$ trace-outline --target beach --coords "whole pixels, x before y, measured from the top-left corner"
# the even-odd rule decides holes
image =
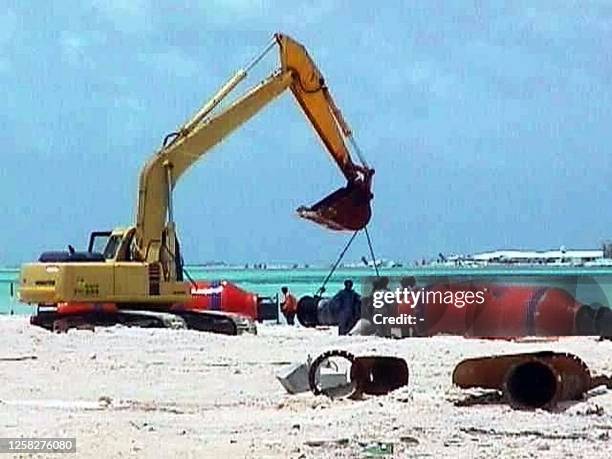
[[[66,334],[55,334],[30,326],[26,317],[2,317],[0,343],[0,429],[3,437],[76,437],[78,457],[318,457],[359,457],[367,444],[378,441],[394,443],[394,457],[608,457],[612,424],[612,392],[602,387],[594,389],[586,400],[564,404],[560,412],[516,411],[501,403],[461,407],[452,404],[466,395],[451,384],[453,366],[464,358],[493,354],[549,350],[573,352],[583,359],[595,374],[612,374],[612,342],[587,337],[563,338],[552,342],[518,343],[445,336],[398,340],[369,337],[339,337],[335,329],[320,330],[261,324],[258,335],[224,336],[185,330],[141,329],[118,327],[71,331]],[[308,393],[288,395],[274,376],[288,363],[304,361],[329,349],[346,349],[357,355],[392,355],[406,359],[410,369],[410,385],[384,396],[368,396],[362,401],[334,400]]]

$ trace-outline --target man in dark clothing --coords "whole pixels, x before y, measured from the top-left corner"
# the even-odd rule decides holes
[[[352,280],[348,279],[344,283],[344,289],[340,291],[333,297],[332,301],[336,310],[338,321],[338,330],[340,335],[346,335],[353,327],[359,319],[361,311],[361,297],[353,289],[353,284]]]

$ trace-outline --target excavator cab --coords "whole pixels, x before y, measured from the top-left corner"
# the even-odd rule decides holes
[[[126,230],[120,229],[113,231],[94,231],[90,235],[87,251],[77,251],[72,245],[68,245],[68,251],[47,251],[42,253],[39,258],[39,262],[45,263],[60,262],[93,262],[116,261],[129,261],[129,244],[133,236],[134,229]]]
[[[68,250],[64,251],[44,251],[39,257],[38,261],[42,263],[73,262],[103,262],[106,258],[104,254],[104,250],[111,232],[94,232],[91,234],[87,251],[77,251],[72,245],[68,244]]]

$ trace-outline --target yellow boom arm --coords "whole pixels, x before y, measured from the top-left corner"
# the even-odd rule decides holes
[[[318,69],[302,45],[284,35],[276,34],[275,41],[279,45],[281,65],[272,75],[220,112],[212,113],[215,108],[247,75],[247,70],[240,70],[226,84],[192,119],[183,125],[170,141],[147,162],[140,175],[134,253],[135,258],[152,262],[176,257],[172,209],[172,190],[184,172],[212,148],[278,96],[289,88],[325,146],[347,179],[347,186],[333,194],[311,208],[299,208],[300,215],[333,229],[358,229],[364,227],[370,217],[370,181],[373,171],[364,166],[354,164],[344,141],[345,137],[350,138],[351,132],[335,104]]]

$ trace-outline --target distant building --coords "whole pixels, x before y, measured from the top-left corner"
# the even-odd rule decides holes
[[[606,261],[606,254],[604,249],[592,250],[569,250],[562,247],[557,250],[536,251],[518,250],[499,250],[463,256],[448,256],[444,264],[465,265],[476,265],[476,266],[493,264],[516,265],[571,265],[578,266],[596,264]]]
[[[569,250],[562,249],[558,250],[536,251],[505,250],[481,253],[473,256],[472,260],[492,263],[517,264],[582,264],[603,258],[603,250]]]

